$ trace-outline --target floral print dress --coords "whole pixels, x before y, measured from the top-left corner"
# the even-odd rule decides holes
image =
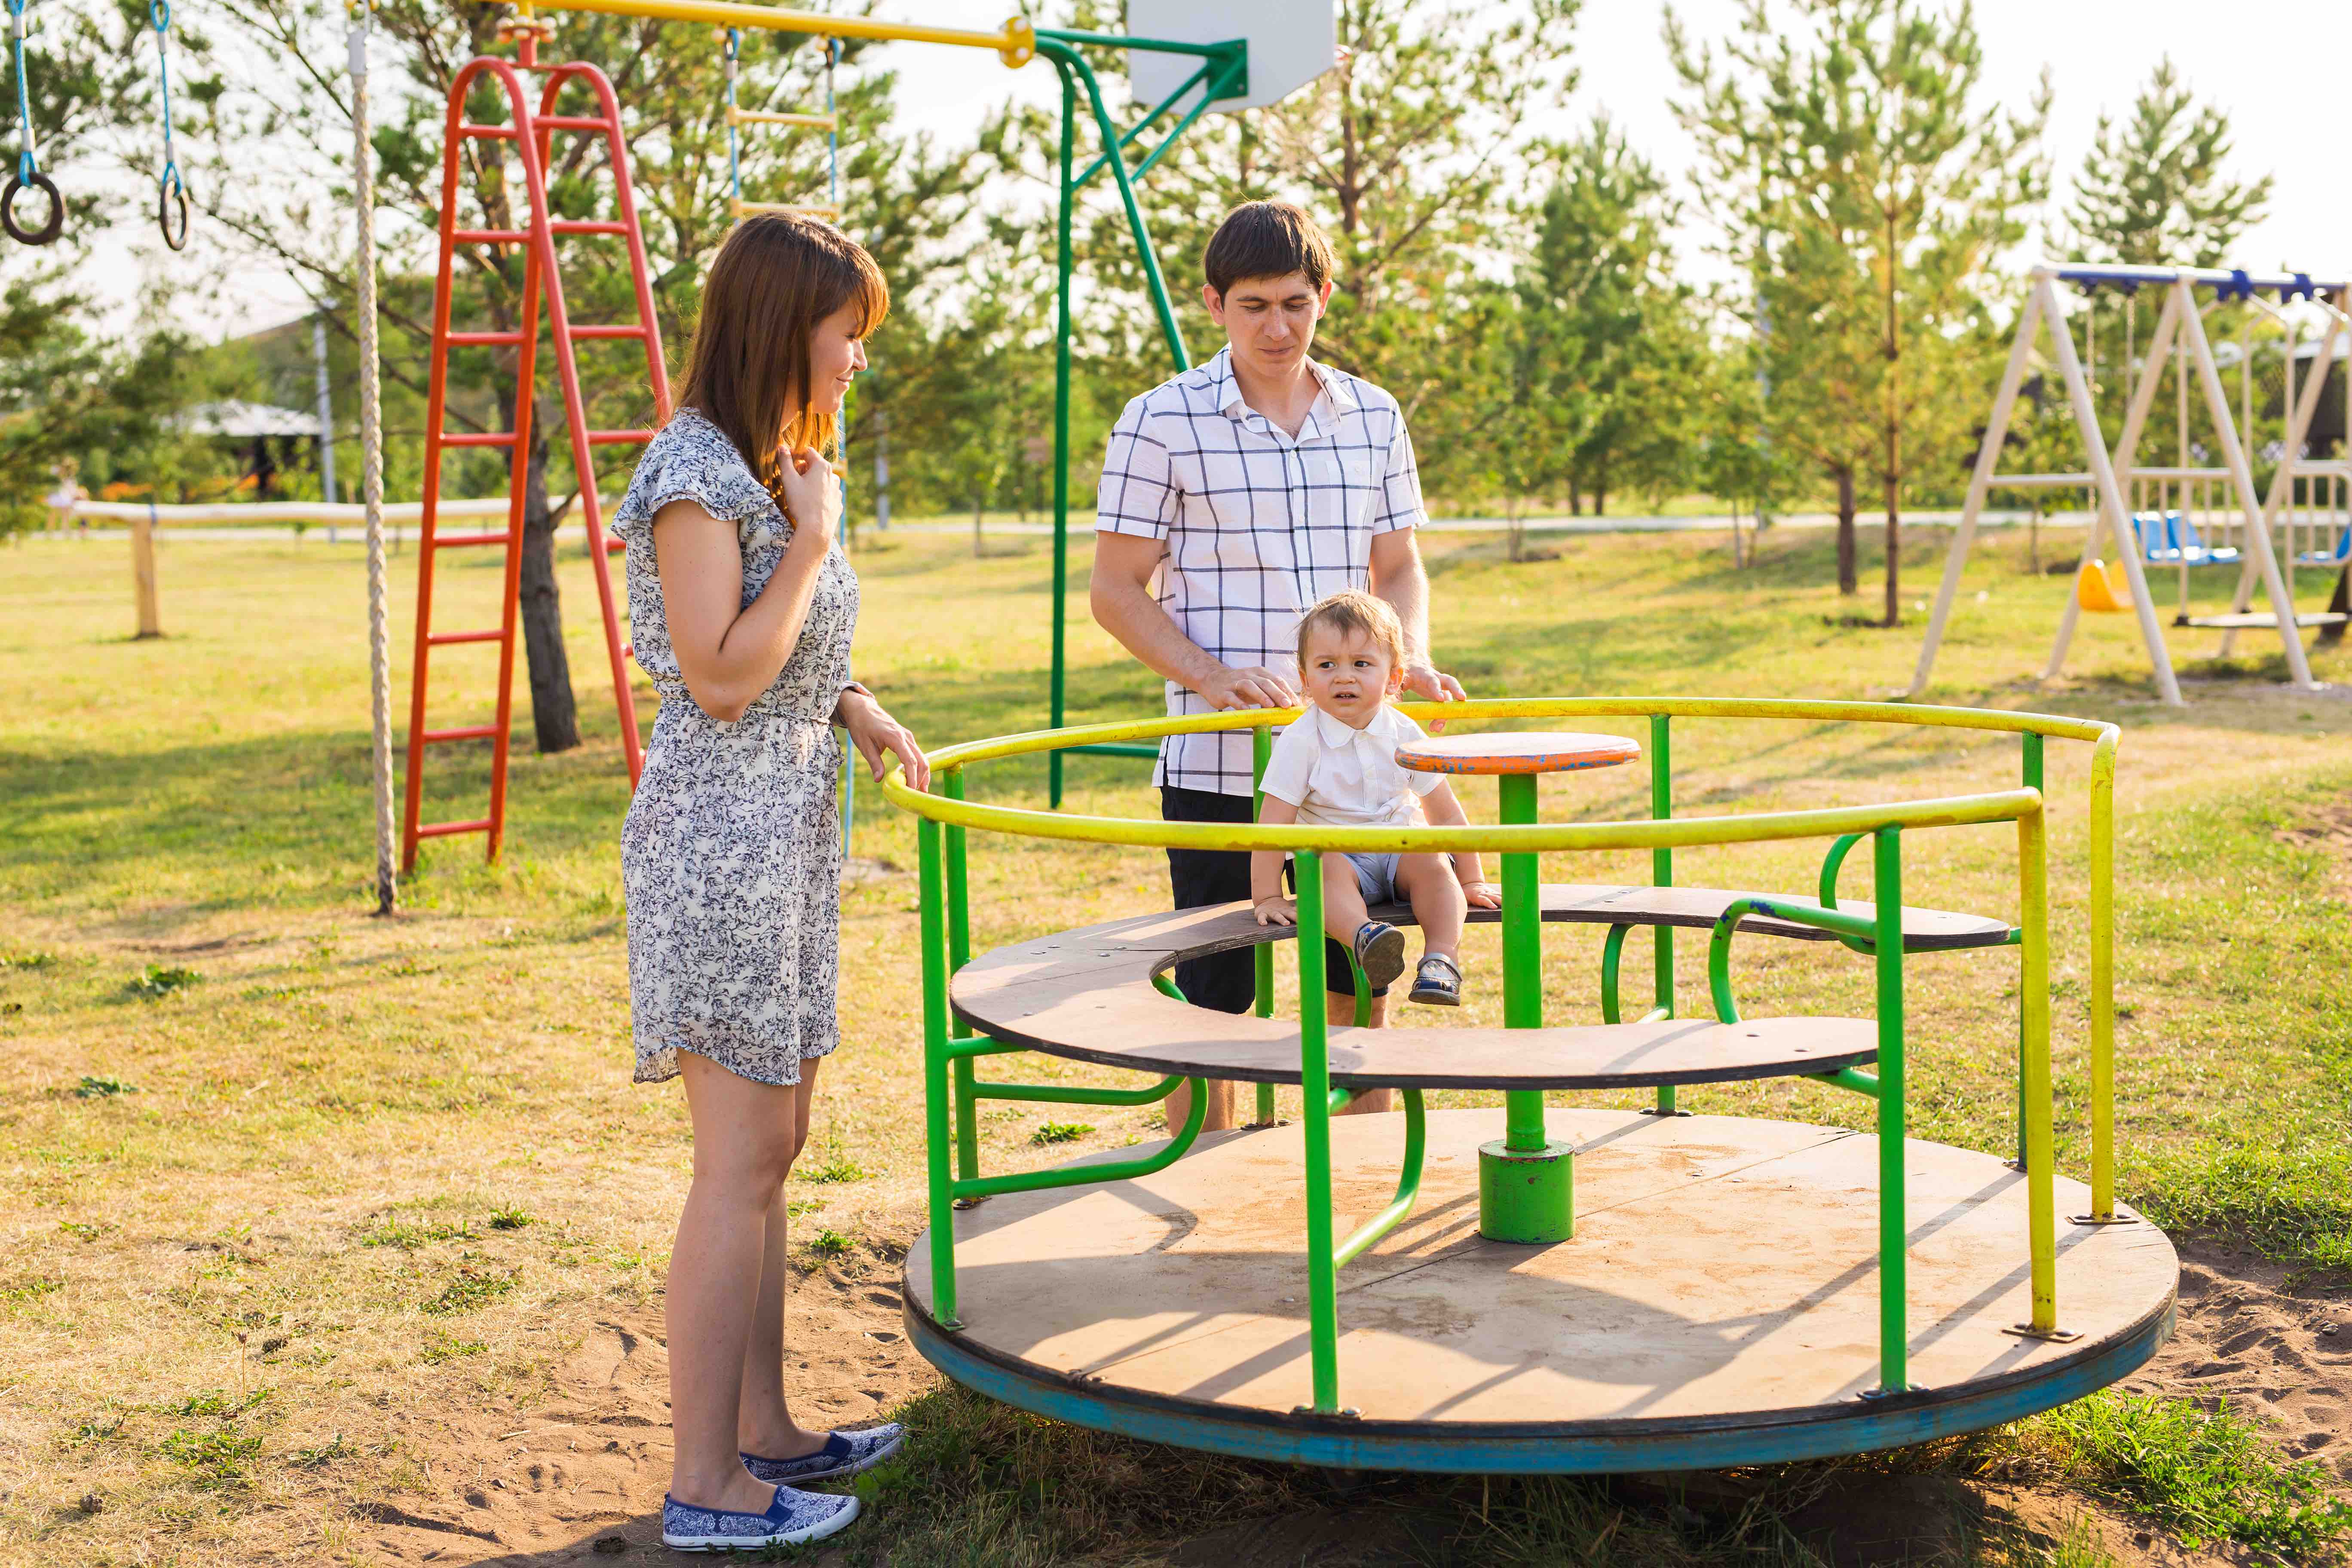
[[[728,437],[692,408],[681,409],[648,445],[615,516],[613,531],[624,539],[634,656],[663,699],[621,840],[637,1082],[676,1077],[678,1051],[694,1052],[743,1078],[781,1086],[800,1082],[802,1063],[835,1048],[842,844],[835,781],[843,755],[831,720],[841,693],[852,685],[851,647],[859,602],[857,580],[837,543],[825,555],[797,645],[774,682],[732,723],[711,719],[689,696],[669,635],[653,543],[653,518],[669,502],[686,499],[738,528],[745,607],[757,597],[782,560],[792,527]]]

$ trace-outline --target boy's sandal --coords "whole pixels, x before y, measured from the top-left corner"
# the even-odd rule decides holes
[[[1376,992],[1391,984],[1403,971],[1406,942],[1402,931],[1386,922],[1367,920],[1355,933],[1353,947],[1358,964],[1361,967],[1367,984]]]
[[[1442,955],[1432,954],[1424,957],[1417,968],[1414,983],[1408,998],[1411,1002],[1439,1006],[1456,1006],[1460,1005],[1461,970],[1453,961]]]

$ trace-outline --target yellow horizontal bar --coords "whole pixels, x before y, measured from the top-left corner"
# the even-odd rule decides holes
[[[675,21],[699,22],[721,27],[753,28],[881,41],[909,41],[987,48],[997,52],[1007,65],[1017,68],[1034,56],[1034,26],[1024,18],[1013,18],[995,33],[905,25],[861,17],[825,15],[730,0],[537,0],[541,9],[583,11]]]
[[[738,218],[755,214],[789,214],[819,217],[831,221],[838,221],[841,209],[828,205],[808,205],[787,204],[749,202],[733,197],[730,201],[730,216]]]
[[[1402,702],[1398,710],[1424,723],[1437,720],[1464,722],[1507,719],[1674,716],[1677,717],[1872,722],[2038,734],[2113,745],[2121,731],[2110,723],[2054,715],[1906,703],[1768,699],[1591,698],[1583,699],[1479,699],[1450,703]],[[1153,718],[1028,732],[946,747],[929,756],[935,770],[1080,745],[1286,724],[1299,717],[1303,709],[1244,710],[1177,719]]]
[[[911,813],[953,826],[1049,839],[1225,851],[1304,849],[1363,853],[1560,851],[1669,847],[1832,837],[1888,826],[1926,827],[1988,824],[2040,813],[2041,793],[2026,788],[1961,797],[1791,812],[1603,823],[1452,827],[1347,827],[1168,822],[1089,816],[960,802],[911,790],[894,763],[879,785],[888,800]]]
[[[728,123],[735,125],[764,124],[832,132],[837,129],[837,120],[835,116],[786,112],[746,110],[731,107],[725,111]]]

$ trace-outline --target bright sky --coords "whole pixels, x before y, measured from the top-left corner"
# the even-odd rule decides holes
[[[2024,103],[2046,65],[2057,93],[2049,134],[2063,211],[2066,179],[2079,164],[2103,110],[2121,118],[2161,57],[2168,51],[2200,99],[2218,101],[2233,119],[2238,172],[2276,175],[2271,215],[2241,243],[2241,264],[2252,268],[2286,268],[2335,278],[2352,270],[2352,172],[2333,72],[2283,68],[2281,20],[2298,5],[2233,26],[2210,5],[2182,0],[2141,0],[2126,26],[2103,19],[2113,8],[2089,0],[1976,0],[1990,88],[2001,101]],[[1672,174],[1689,170],[1694,151],[1667,107],[1677,85],[1662,40],[1663,0],[1589,0],[1576,37],[1583,85],[1552,130],[1564,131],[1605,109],[1644,153]],[[1042,104],[1053,101],[1055,76],[1041,64],[1008,72],[977,50],[898,44],[887,50],[901,76],[900,103],[906,121],[949,138],[967,137],[987,109],[1015,94]],[[943,26],[992,28],[1014,9],[1008,0],[883,0],[882,16]],[[257,275],[234,281],[227,304],[248,327],[300,313],[282,282]],[[1727,33],[1738,10],[1735,0],[1682,0],[1678,10],[1696,37]]]

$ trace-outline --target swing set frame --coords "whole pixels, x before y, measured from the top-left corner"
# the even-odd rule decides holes
[[[2235,631],[2255,625],[2277,629],[2294,689],[2316,690],[2300,633],[2304,626],[2342,622],[2341,614],[2298,616],[2273,541],[2274,526],[2298,479],[2315,471],[2299,458],[2337,354],[2352,353],[2351,281],[2314,279],[2307,274],[2254,274],[2240,269],[2043,265],[2035,268],[1977,458],[1961,517],[1948,558],[1908,698],[1917,700],[1927,687],[1988,491],[1994,488],[2088,488],[2094,514],[2082,554],[2082,569],[2093,569],[2107,539],[2114,540],[2161,699],[2168,706],[2185,706],[2151,596],[2126,487],[2143,479],[2177,480],[2192,478],[2225,482],[2245,521],[2240,574],[2229,616],[2209,618],[2225,632],[2224,651]],[[2258,494],[2244,433],[2233,416],[2203,318],[2210,306],[2238,299],[2276,316],[2265,294],[2315,300],[2327,314],[2315,361],[2289,407],[2282,455],[2266,494]],[[2162,291],[2163,307],[2145,349],[2121,432],[2111,451],[2103,436],[2092,391],[2068,323],[2069,302],[2061,287]],[[2015,403],[2044,327],[2088,462],[2087,472],[2003,474],[1997,471]],[[2184,350],[2181,374],[2194,374],[2220,449],[2218,468],[2140,467],[2136,458],[2165,369],[2177,349]],[[2042,680],[2061,673],[2083,605],[2069,595]],[[2258,579],[2272,609],[2267,618],[2246,614]],[[2200,304],[2199,289],[2211,290],[2211,302]]]

